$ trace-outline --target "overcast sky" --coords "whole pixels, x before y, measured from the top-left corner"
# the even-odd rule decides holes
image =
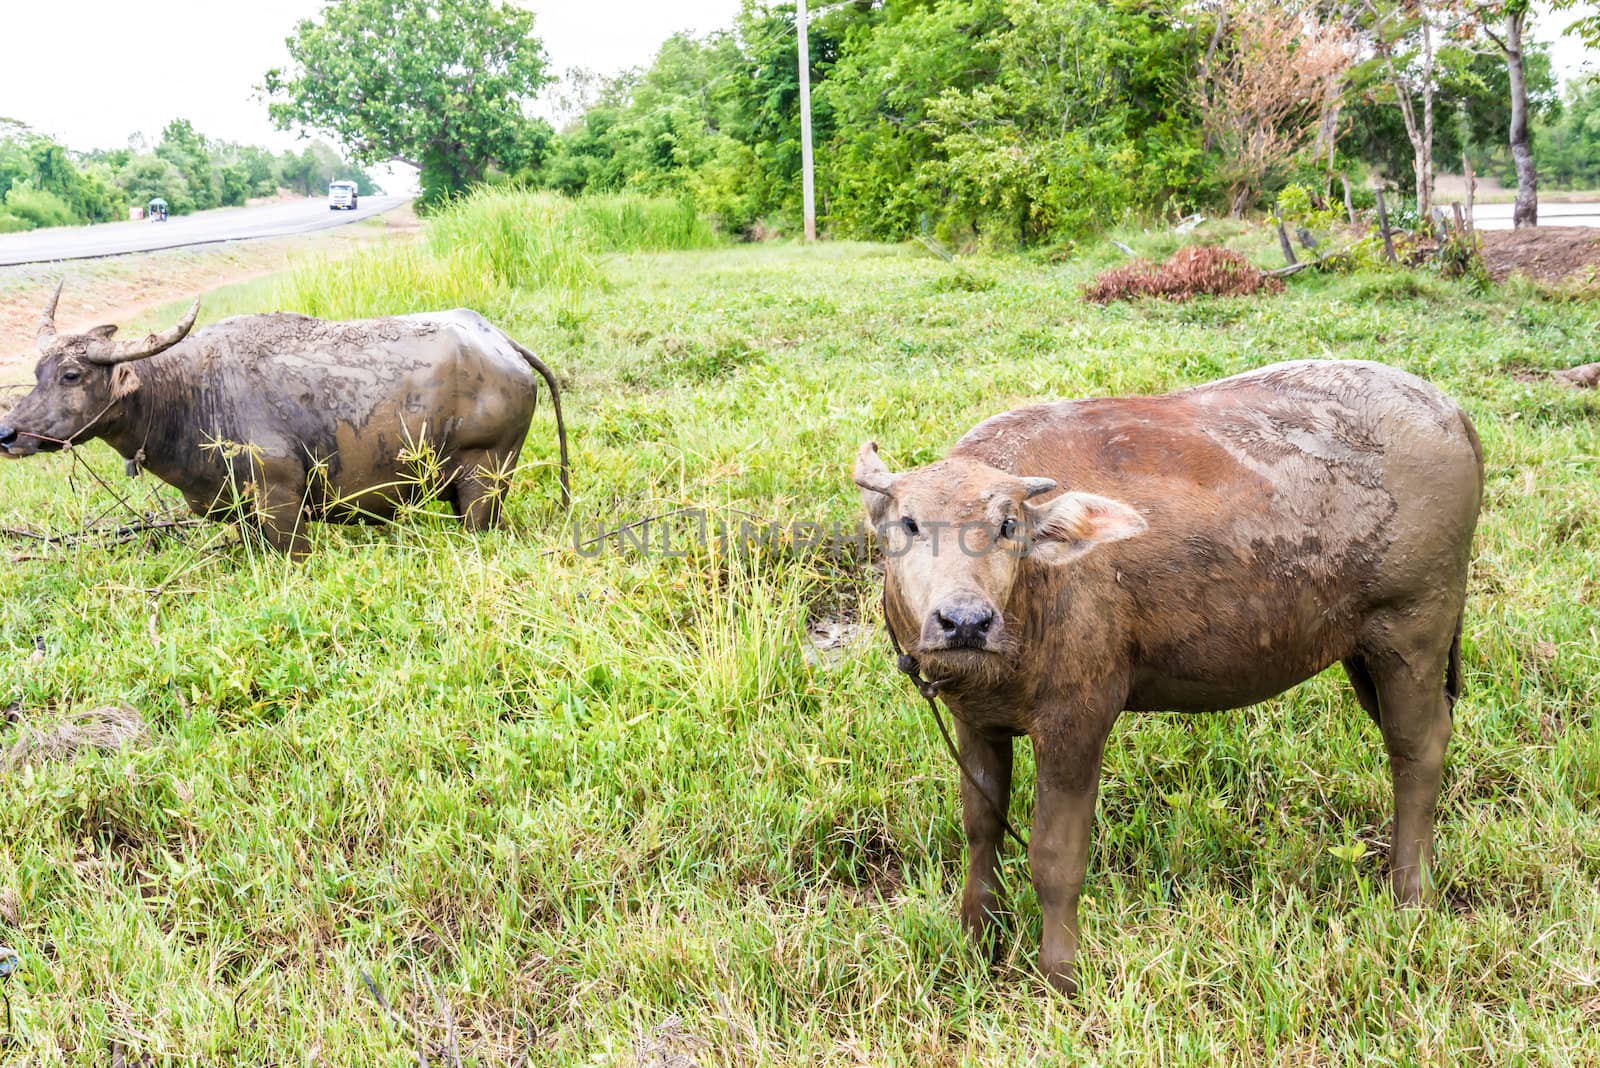
[[[78,150],[123,147],[135,130],[154,140],[170,118],[185,117],[210,138],[288,147],[297,143],[294,135],[275,131],[254,91],[267,69],[288,63],[284,42],[298,20],[320,13],[324,0],[1,0],[5,35],[0,40],[0,117],[18,119]],[[730,25],[740,0],[519,0],[536,13],[535,31],[545,44],[553,73],[577,66],[608,73],[648,62],[666,37],[679,30],[703,32]]]
[[[293,135],[274,131],[254,90],[267,69],[287,62],[283,41],[298,20],[321,11],[320,0],[4,0],[4,38],[0,42],[0,116],[21,120],[76,149],[121,147],[136,130],[153,139],[170,118],[187,117],[207,137],[283,147],[296,143]],[[607,73],[648,62],[667,35],[680,30],[703,32],[729,25],[740,0],[520,0],[536,13],[536,33],[544,40],[554,73],[576,66]],[[1580,46],[1567,38],[1557,42],[1557,69],[1572,75],[1586,59]],[[1546,16],[1536,21],[1540,39],[1554,39],[1569,18]]]

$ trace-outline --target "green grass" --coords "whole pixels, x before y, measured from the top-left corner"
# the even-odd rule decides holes
[[[605,254],[709,248],[719,239],[687,203],[630,194],[570,198],[486,187],[456,200],[430,218],[426,240],[370,249],[358,255],[322,258],[287,274],[271,295],[269,304],[327,318],[356,318],[468,305],[494,318],[524,317],[549,319],[569,327],[581,321],[591,293],[607,285],[601,259]]]
[[[439,246],[376,253],[346,264],[350,313],[471,302],[542,353],[566,380],[582,528],[693,506],[793,520],[853,521],[858,506],[847,468],[861,439],[876,437],[896,467],[931,461],[981,417],[1034,398],[1170,389],[1289,357],[1378,358],[1432,378],[1472,410],[1488,452],[1488,491],[1466,624],[1467,696],[1458,708],[1439,825],[1440,902],[1420,913],[1393,910],[1381,868],[1391,801],[1381,741],[1336,671],[1267,704],[1229,715],[1125,717],[1110,743],[1084,914],[1083,995],[1061,1001],[1028,975],[1040,921],[1026,888],[1008,965],[993,975],[967,947],[955,919],[963,862],[955,772],[879,635],[870,562],[781,546],[732,556],[575,555],[556,500],[553,421],[541,405],[503,532],[474,538],[428,515],[394,528],[321,528],[306,563],[255,554],[218,527],[159,544],[63,552],[8,566],[0,583],[0,697],[39,717],[126,699],[150,722],[148,747],[0,773],[0,935],[26,962],[8,988],[31,1063],[106,1064],[112,1040],[163,1063],[417,1064],[448,1064],[452,1034],[466,1064],[823,1065],[1600,1063],[1600,634],[1600,399],[1511,375],[1593,359],[1594,305],[1383,274],[1296,279],[1279,298],[1094,308],[1076,297],[1091,267],[1121,258],[1100,248],[1062,265],[993,258],[967,264],[971,285],[919,249],[834,244],[593,256],[598,283],[555,298],[514,275],[438,273]],[[0,526],[76,527],[112,503],[62,456],[1,467]],[[258,302],[310,308],[337,288],[306,274],[223,296],[208,315]],[[811,656],[807,622],[841,618],[866,624],[836,659]],[[1022,746],[1015,811],[1031,809],[1032,769]],[[371,996],[364,972],[407,1022],[402,1030]],[[84,458],[109,477],[121,467],[97,445]],[[1027,868],[1012,850],[1007,871],[1023,889]]]

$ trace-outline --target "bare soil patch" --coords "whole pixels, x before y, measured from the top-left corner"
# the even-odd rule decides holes
[[[1515,272],[1535,280],[1545,282],[1561,282],[1586,269],[1600,264],[1600,229],[1581,227],[1537,227],[1521,230],[1481,231],[1484,261],[1492,278],[1501,282]]]

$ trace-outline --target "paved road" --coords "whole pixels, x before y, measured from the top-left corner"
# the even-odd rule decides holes
[[[1600,227],[1600,202],[1572,203],[1541,202],[1538,206],[1538,222],[1542,226],[1585,227]],[[1512,230],[1512,204],[1480,204],[1474,206],[1474,226],[1483,230]],[[1445,208],[1448,213],[1448,203]]]
[[[403,196],[363,196],[358,211],[330,211],[325,198],[282,201],[256,207],[215,210],[186,216],[174,216],[164,223],[141,221],[46,229],[0,236],[0,266],[94,258],[193,245],[283,236],[341,225],[394,209],[410,199]]]

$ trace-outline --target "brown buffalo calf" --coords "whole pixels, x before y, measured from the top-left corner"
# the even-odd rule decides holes
[[[871,442],[861,449],[853,475],[886,554],[886,620],[953,710],[964,762],[991,797],[1009,796],[1013,737],[1027,734],[1037,757],[1037,792],[1029,858],[1045,924],[1039,967],[1058,988],[1074,989],[1078,900],[1085,875],[1103,746],[1122,710],[1208,711],[1241,707],[1270,698],[1341,660],[1361,704],[1380,727],[1391,761],[1396,804],[1391,863],[1393,889],[1403,904],[1419,903],[1432,857],[1433,816],[1460,678],[1460,634],[1470,548],[1482,491],[1482,451],[1471,421],[1449,398],[1410,374],[1372,363],[1306,361],[1281,364],[1165,396],[1064,401],[1008,411],[973,428],[942,461],[896,476],[885,467]],[[997,904],[1000,817],[972,784],[962,781],[963,821],[970,848],[962,917],[974,934],[985,935]]]

